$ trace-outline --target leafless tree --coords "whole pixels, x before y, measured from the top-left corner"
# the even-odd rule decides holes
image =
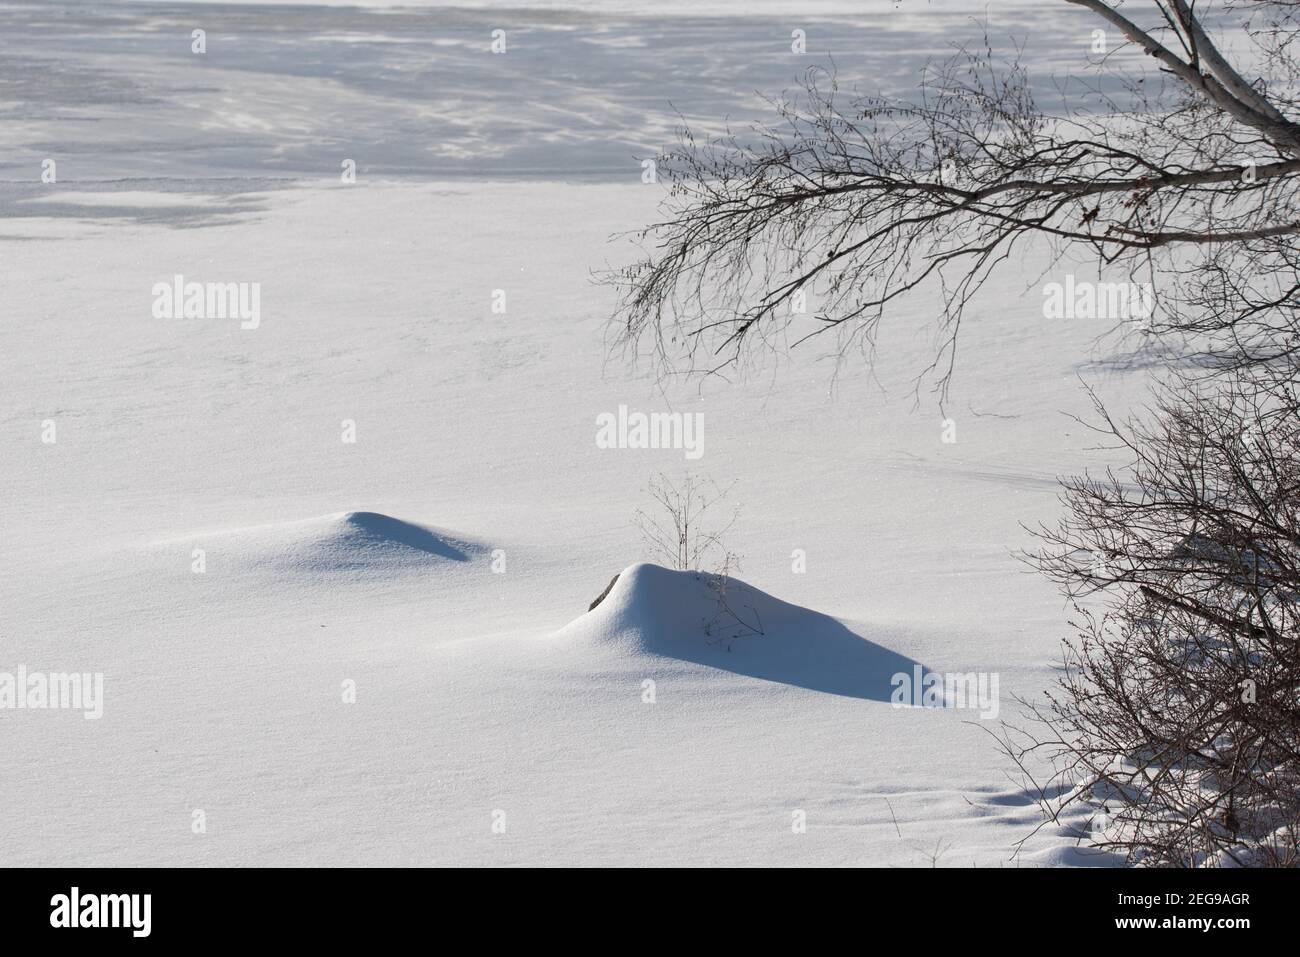
[[[1123,472],[1070,479],[1063,490],[1068,516],[1058,527],[1040,529],[1044,548],[1035,561],[1078,602],[1077,640],[1067,643],[1061,678],[1044,702],[1030,703],[1030,722],[1004,732],[1003,747],[1032,779],[1036,758],[1046,758],[1053,777],[1036,785],[1052,821],[1071,805],[1090,808],[1092,846],[1125,852],[1132,863],[1179,865],[1300,865],[1300,394],[1294,384],[1235,372],[1208,386],[1179,380],[1162,390],[1151,417],[1118,424],[1098,405],[1102,430],[1132,461]],[[1085,605],[1098,592],[1108,596],[1107,610],[1098,616]]]
[[[938,343],[930,372],[939,391],[947,391],[965,307],[1001,263],[1046,240],[1058,256],[1071,247],[1094,253],[1098,265],[1154,288],[1156,313],[1148,327],[1218,371],[1294,360],[1300,345],[1300,260],[1295,241],[1300,225],[1299,5],[1283,0],[1230,0],[1215,7],[1200,0],[1059,0],[1091,11],[1115,45],[1093,65],[1109,78],[1105,87],[1087,77],[1064,77],[1068,106],[1057,116],[1040,110],[1019,57],[1001,63],[987,43],[926,68],[918,97],[908,101],[843,92],[833,72],[810,70],[803,89],[774,101],[775,123],[701,140],[688,128],[658,166],[671,185],[662,220],[642,231],[643,259],[605,277],[622,291],[616,322],[625,345],[653,355],[667,367],[712,373],[739,360],[750,342],[795,344],[830,332],[840,354],[855,344],[870,355],[880,320],[908,294],[922,290],[939,305]],[[1136,48],[1148,55],[1153,71],[1134,70],[1118,53]],[[1211,37],[1226,31],[1232,48]]]

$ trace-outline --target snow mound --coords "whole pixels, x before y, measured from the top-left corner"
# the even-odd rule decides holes
[[[487,550],[485,545],[447,530],[403,520],[377,512],[349,511],[298,521],[225,530],[187,539],[194,547],[204,549],[207,565],[242,570],[270,570],[321,573],[350,572],[379,572],[417,570],[450,563],[464,563]]]
[[[891,679],[897,673],[911,674],[916,662],[860,636],[838,619],[783,601],[735,578],[690,571],[676,571],[640,562],[623,570],[601,603],[560,630],[554,637],[561,642],[589,642],[618,649],[626,654],[664,657],[697,663],[756,678],[841,696],[888,701],[892,690]]]

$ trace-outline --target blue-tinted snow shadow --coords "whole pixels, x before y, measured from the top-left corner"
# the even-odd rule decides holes
[[[397,545],[429,555],[461,562],[470,561],[470,556],[463,545],[429,528],[379,513],[362,511],[348,513],[342,520],[348,531],[348,537],[353,538],[362,548],[375,546],[386,547]]]
[[[933,673],[919,662],[859,635],[834,618],[795,606],[786,606],[797,610],[797,625],[790,627],[783,624],[763,634],[746,634],[734,638],[725,634],[688,639],[674,638],[662,641],[649,649],[668,656],[754,678],[839,696],[878,701],[892,701],[898,675],[908,689]],[[742,619],[751,620],[743,609],[736,612]],[[921,690],[918,686],[915,699],[919,705]]]

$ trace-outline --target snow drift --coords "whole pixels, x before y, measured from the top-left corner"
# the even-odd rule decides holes
[[[304,573],[383,572],[418,570],[448,563],[463,563],[486,550],[486,546],[459,534],[370,511],[348,511],[292,522],[237,528],[195,536],[184,541],[204,550],[207,563],[235,570],[299,571]],[[177,541],[160,544],[174,548]]]
[[[705,665],[756,678],[841,696],[889,701],[892,675],[911,672],[916,662],[860,636],[835,618],[783,601],[735,578],[694,571],[676,571],[640,562],[622,571],[601,603],[559,631],[555,637],[564,642],[591,642],[615,647],[628,654],[666,657]]]

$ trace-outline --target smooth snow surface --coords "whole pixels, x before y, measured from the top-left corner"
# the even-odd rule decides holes
[[[942,444],[943,416],[908,386],[928,357],[925,305],[902,311],[881,336],[880,383],[808,358],[731,382],[670,384],[666,396],[647,372],[608,358],[603,330],[610,298],[588,280],[590,265],[620,254],[606,239],[653,214],[657,190],[638,186],[393,184],[251,193],[256,210],[200,227],[34,215],[9,223],[4,255],[16,283],[0,368],[7,390],[0,595],[1,669],[103,671],[104,718],[89,722],[73,711],[0,713],[0,802],[7,863],[769,863],[1003,865],[1038,820],[973,711],[891,707],[887,675],[913,661],[941,672],[998,672],[1004,713],[1049,683],[1067,609],[1012,553],[1030,542],[1018,524],[1055,515],[1055,474],[1104,461],[1089,434],[1061,412],[1085,413],[1080,374],[1120,402],[1142,378],[1092,358],[1099,327],[1042,320],[1040,297],[1007,281],[971,319],[950,407],[958,442]],[[687,469],[730,483],[742,513],[730,542],[743,555],[740,615],[754,602],[767,635],[713,643],[704,631],[709,595],[693,576],[634,565],[593,613],[583,613],[616,571],[647,555],[630,521],[654,472],[680,476]],[[262,279],[263,320],[255,331],[224,320],[154,319],[150,286],[176,272]],[[688,464],[680,451],[596,448],[596,417],[619,406],[704,412],[705,456]],[[1041,833],[1016,863],[1085,863],[1067,831]],[[509,312],[491,313],[491,289],[509,288]],[[193,810],[206,811],[207,834],[190,832]],[[343,420],[356,422],[356,444],[341,442]],[[47,420],[58,424],[57,443],[39,441]],[[493,811],[506,812],[506,834],[492,833]],[[806,552],[807,573],[792,572],[793,551]],[[800,809],[809,829],[790,831]]]

